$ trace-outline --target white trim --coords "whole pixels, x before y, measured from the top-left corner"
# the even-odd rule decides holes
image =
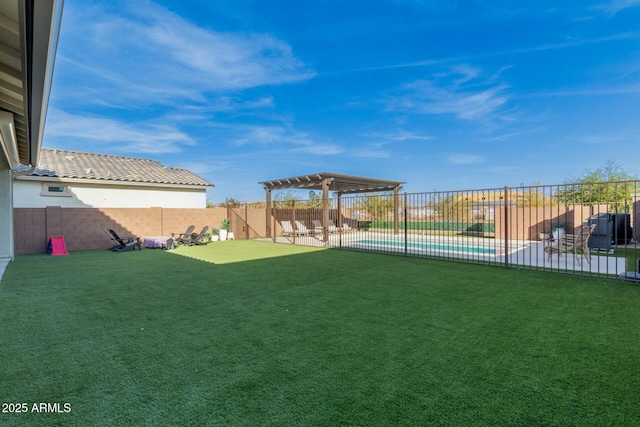
[[[29,121],[30,157],[32,166],[36,164],[41,150],[52,82],[53,73],[62,19],[64,0],[38,0],[33,2],[32,18],[33,22],[33,32],[31,69],[32,69],[30,82],[31,90],[29,101],[31,105],[28,117],[32,120]],[[28,52],[25,45],[22,52]],[[27,69],[26,62],[23,69]]]

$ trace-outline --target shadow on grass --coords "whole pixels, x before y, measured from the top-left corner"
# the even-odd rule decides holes
[[[72,412],[59,414],[0,414],[1,425],[189,425],[300,425],[357,424],[361,425],[490,424],[543,425],[609,424],[622,425],[640,417],[636,396],[640,388],[640,368],[636,362],[640,331],[640,288],[622,283],[535,273],[361,253],[241,241],[178,249],[175,253],[147,250],[118,254],[101,251],[73,252],[69,257],[21,256],[10,265],[0,286],[0,387],[5,402],[69,402]]]

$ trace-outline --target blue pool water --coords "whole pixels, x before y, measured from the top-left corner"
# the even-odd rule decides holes
[[[496,255],[496,249],[471,246],[441,243],[417,242],[407,242],[407,248],[441,251],[456,252],[475,254]],[[385,246],[391,246],[399,248],[404,248],[405,243],[402,241],[394,241],[378,240],[367,239],[363,240],[359,240],[358,244],[366,245]]]

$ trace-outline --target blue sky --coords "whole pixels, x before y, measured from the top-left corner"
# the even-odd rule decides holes
[[[640,0],[565,1],[447,0],[289,1],[276,0],[65,1],[43,147],[152,158],[169,166],[186,167],[216,184],[207,197],[216,204],[228,197],[244,201],[263,200],[265,192],[257,182],[325,171],[403,181],[408,192],[562,183],[614,159],[627,173],[640,175]]]

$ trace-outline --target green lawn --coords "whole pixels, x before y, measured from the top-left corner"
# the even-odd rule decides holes
[[[611,279],[577,277],[336,250],[327,250],[257,242],[231,241],[169,251],[147,250],[124,253],[101,251],[75,252],[65,258],[42,255],[20,256],[10,264],[0,285],[0,395],[3,403],[50,403],[70,404],[71,413],[0,413],[0,425],[156,426],[163,425],[322,425],[396,426],[401,425],[558,425],[640,425],[640,286]]]

